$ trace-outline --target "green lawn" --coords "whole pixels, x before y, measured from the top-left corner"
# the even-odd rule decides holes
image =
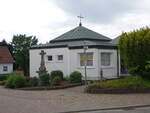
[[[107,88],[150,88],[150,81],[142,79],[141,77],[137,76],[131,76],[133,77],[121,78],[112,80],[100,81],[95,82],[88,85],[88,88],[102,89]]]

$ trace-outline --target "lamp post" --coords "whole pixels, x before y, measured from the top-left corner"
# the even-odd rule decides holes
[[[85,84],[87,88],[87,83],[88,85],[87,80],[87,62],[88,60],[86,50],[87,52],[88,46],[86,44],[85,40],[84,43],[84,47],[83,45],[84,53],[84,65],[85,77]]]

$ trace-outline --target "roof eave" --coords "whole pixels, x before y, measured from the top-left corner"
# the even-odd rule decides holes
[[[86,38],[82,38],[80,39],[68,39],[56,40],[51,40],[50,43],[59,42],[63,42],[66,41],[64,42],[71,41],[77,41],[86,40],[99,41],[112,41],[112,39],[94,39]]]

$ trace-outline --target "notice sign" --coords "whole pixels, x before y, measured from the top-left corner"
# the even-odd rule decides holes
[[[89,61],[88,60],[88,57],[87,56],[83,56],[81,60],[85,62]]]

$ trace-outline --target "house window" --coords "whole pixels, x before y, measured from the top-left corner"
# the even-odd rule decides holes
[[[80,66],[84,66],[84,61],[85,63],[84,59],[88,60],[87,61],[87,66],[93,66],[93,53],[86,53],[86,57],[84,53],[80,53]]]
[[[63,55],[58,55],[58,57],[57,55],[58,61],[62,61],[63,59]]]
[[[3,66],[3,71],[6,71],[4,72],[8,71],[8,67],[7,66]]]
[[[101,53],[101,65],[104,66],[110,66],[110,61],[111,63],[110,59],[111,53]]]
[[[51,55],[49,56],[47,56],[48,61],[52,61],[53,59]]]

